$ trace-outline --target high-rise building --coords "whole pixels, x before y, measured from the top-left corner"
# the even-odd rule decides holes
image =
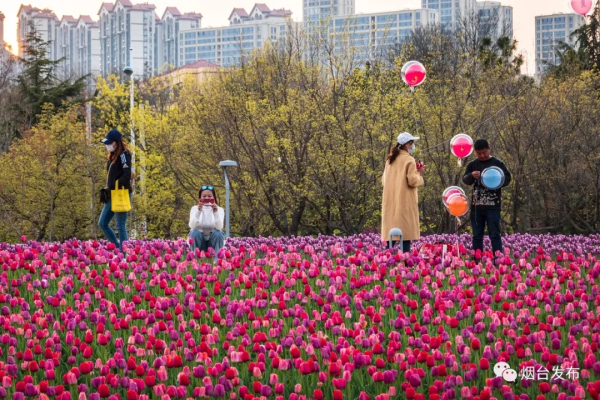
[[[573,46],[575,45],[575,40],[569,36],[577,29],[586,23],[584,17],[578,14],[573,13],[571,14],[557,14],[538,16],[535,19],[536,45],[536,71],[538,74],[543,73],[546,69],[548,64],[554,65],[558,61],[556,55],[556,47],[561,41]]]
[[[75,29],[75,60],[73,72],[75,76],[82,76],[89,75],[88,80],[88,89],[93,89],[97,76],[100,75],[101,61],[100,34],[99,23],[92,20],[90,16],[81,15],[78,20]]]
[[[179,46],[178,39],[180,31],[200,28],[202,15],[195,13],[181,13],[176,7],[168,7],[164,13],[162,19],[156,14],[154,5],[147,3],[133,5],[130,0],[118,0],[114,3],[103,3],[98,14],[99,16],[101,48],[101,73],[104,77],[111,74],[120,74],[125,66],[133,67],[133,75],[137,78],[146,78],[155,75],[166,68],[177,67],[179,56]]]
[[[490,37],[493,42],[497,42],[498,38],[505,36],[513,39],[513,11],[512,7],[503,5],[499,2],[493,1],[482,1],[477,3],[478,20],[480,32],[482,36]]]
[[[18,19],[17,40],[19,48],[18,53],[20,57],[24,57],[24,49],[27,33],[33,25],[44,41],[49,42],[47,50],[47,55],[50,60],[56,60],[60,58],[58,50],[56,37],[58,33],[58,27],[60,22],[52,10],[35,8],[30,5],[21,5],[17,15]]]
[[[96,77],[100,74],[100,50],[99,27],[98,22],[94,21],[88,15],[83,15],[78,18],[68,15],[62,17],[58,26],[56,39],[57,43],[58,59],[61,60],[57,74],[61,79],[75,79],[89,74],[87,82],[89,91],[93,88]]]
[[[355,0],[303,0],[303,21],[306,23],[317,23],[320,21],[324,21],[332,17],[339,17],[351,15],[355,13]]]
[[[281,9],[277,10],[272,10],[264,4],[256,4],[249,13],[242,8],[234,8],[229,17],[230,25],[225,27],[192,29],[179,32],[179,61],[177,65],[181,66],[203,60],[222,66],[232,66],[240,62],[242,55],[251,53],[253,49],[262,47],[264,43],[270,40],[274,41],[284,37],[292,14],[290,10]]]
[[[160,61],[158,67],[160,69],[170,69],[178,66],[179,54],[179,35],[180,31],[186,31],[201,28],[201,23],[202,15],[198,13],[182,13],[175,7],[167,7],[158,25],[159,37],[161,44],[158,57]]]
[[[439,11],[426,9],[418,9],[414,10],[405,10],[367,14],[359,14],[343,17],[336,17],[330,23],[330,36],[334,41],[336,54],[343,54],[352,55],[355,61],[361,62],[386,56],[387,52],[397,44],[407,39],[414,29],[422,25],[434,24],[439,21]]]
[[[446,26],[457,26],[461,18],[470,14],[476,11],[476,0],[422,0],[422,8],[438,10],[440,13],[440,22]]]
[[[61,78],[73,77],[74,73],[75,58],[76,52],[74,41],[75,41],[77,20],[69,15],[64,15],[60,21],[58,27],[58,32],[56,40],[57,42],[58,58],[62,59],[60,71]]]
[[[101,74],[105,76],[112,74],[120,74],[127,65],[133,68],[133,76],[139,78],[148,78],[154,74],[155,60],[157,56],[156,35],[156,24],[155,6],[151,4],[139,4],[133,5],[130,0],[117,0],[114,4],[108,3],[103,3],[98,13],[99,17],[101,48]]]

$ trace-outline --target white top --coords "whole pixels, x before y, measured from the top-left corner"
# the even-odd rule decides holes
[[[199,209],[198,206],[193,206],[190,212],[189,228],[193,230],[202,230],[205,237],[210,236],[210,232],[214,230],[222,230],[224,223],[224,209],[221,207],[219,205],[217,211],[214,211],[213,214],[215,222],[213,229],[202,229],[201,223],[202,209]]]

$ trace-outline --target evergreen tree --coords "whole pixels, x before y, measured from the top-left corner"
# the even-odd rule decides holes
[[[24,50],[24,57],[20,59],[22,70],[17,79],[18,90],[21,97],[21,102],[15,106],[21,115],[21,134],[37,123],[44,103],[51,103],[56,110],[62,107],[64,102],[71,103],[81,102],[84,87],[87,76],[80,77],[72,82],[68,80],[60,80],[57,76],[57,71],[64,58],[54,61],[49,59],[47,49],[50,42],[44,41],[34,25],[30,23],[30,28],[26,35]]]
[[[555,51],[558,62],[554,65],[545,61],[549,74],[561,78],[577,75],[582,71],[589,70],[595,70],[600,71],[600,1],[596,5],[592,14],[588,16],[588,21],[569,36],[575,40],[575,45],[571,46],[564,42],[559,43]]]

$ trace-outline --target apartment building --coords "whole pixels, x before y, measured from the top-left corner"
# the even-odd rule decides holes
[[[536,73],[543,73],[547,68],[547,64],[555,64],[558,60],[556,56],[556,47],[560,42],[564,42],[572,46],[576,45],[574,39],[570,37],[571,33],[586,23],[584,17],[578,14],[572,13],[570,14],[557,14],[537,16],[535,19],[535,30],[536,40],[535,44],[536,62]]]
[[[43,40],[49,43],[47,50],[47,55],[50,60],[56,60],[60,58],[58,47],[58,43],[56,39],[60,22],[52,10],[48,9],[41,9],[27,5],[21,5],[17,13],[18,21],[17,32],[18,52],[20,57],[24,57],[24,51],[27,33],[33,25]]]
[[[285,37],[288,25],[291,21],[292,11],[283,9],[272,10],[265,4],[255,4],[249,13],[243,8],[234,8],[229,16],[229,26],[210,28],[191,29],[179,32],[179,57],[178,66],[190,64],[200,60],[226,67],[234,66],[241,61],[242,56],[250,54],[253,50],[262,47],[268,40],[275,41]]]
[[[422,8],[438,10],[440,14],[440,18],[439,22],[444,25],[450,27],[458,26],[461,18],[471,13],[476,11],[476,0],[422,0]]]
[[[439,22],[439,14],[437,10],[424,9],[406,10],[365,14],[357,14],[343,17],[339,16],[330,21],[330,35],[333,39],[336,53],[351,55],[357,61],[364,61],[386,56],[389,51],[397,44],[407,39],[414,29],[422,25],[433,24]]]
[[[355,14],[355,0],[303,0],[303,21],[308,24],[326,20],[332,17],[341,17]]]
[[[478,22],[480,25],[480,32],[482,36],[486,36],[491,38],[493,42],[497,42],[498,38],[505,36],[513,39],[513,8],[509,6],[503,6],[500,2],[492,1],[483,1],[476,3],[478,15]]]

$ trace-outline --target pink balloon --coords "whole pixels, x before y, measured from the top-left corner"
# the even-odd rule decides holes
[[[473,149],[473,142],[467,137],[457,137],[452,143],[452,153],[457,157],[462,158],[466,157],[470,155]]]
[[[426,75],[426,70],[424,66],[420,63],[415,61],[411,61],[404,65],[402,72],[402,78],[408,85],[412,87],[417,86],[421,84],[425,81]]]
[[[457,194],[461,195],[464,194],[463,192],[458,189],[451,189],[445,194],[444,198],[444,202],[447,206],[447,202],[449,198],[453,195]]]
[[[583,16],[585,16],[592,8],[592,0],[570,0],[570,5],[574,12]]]

